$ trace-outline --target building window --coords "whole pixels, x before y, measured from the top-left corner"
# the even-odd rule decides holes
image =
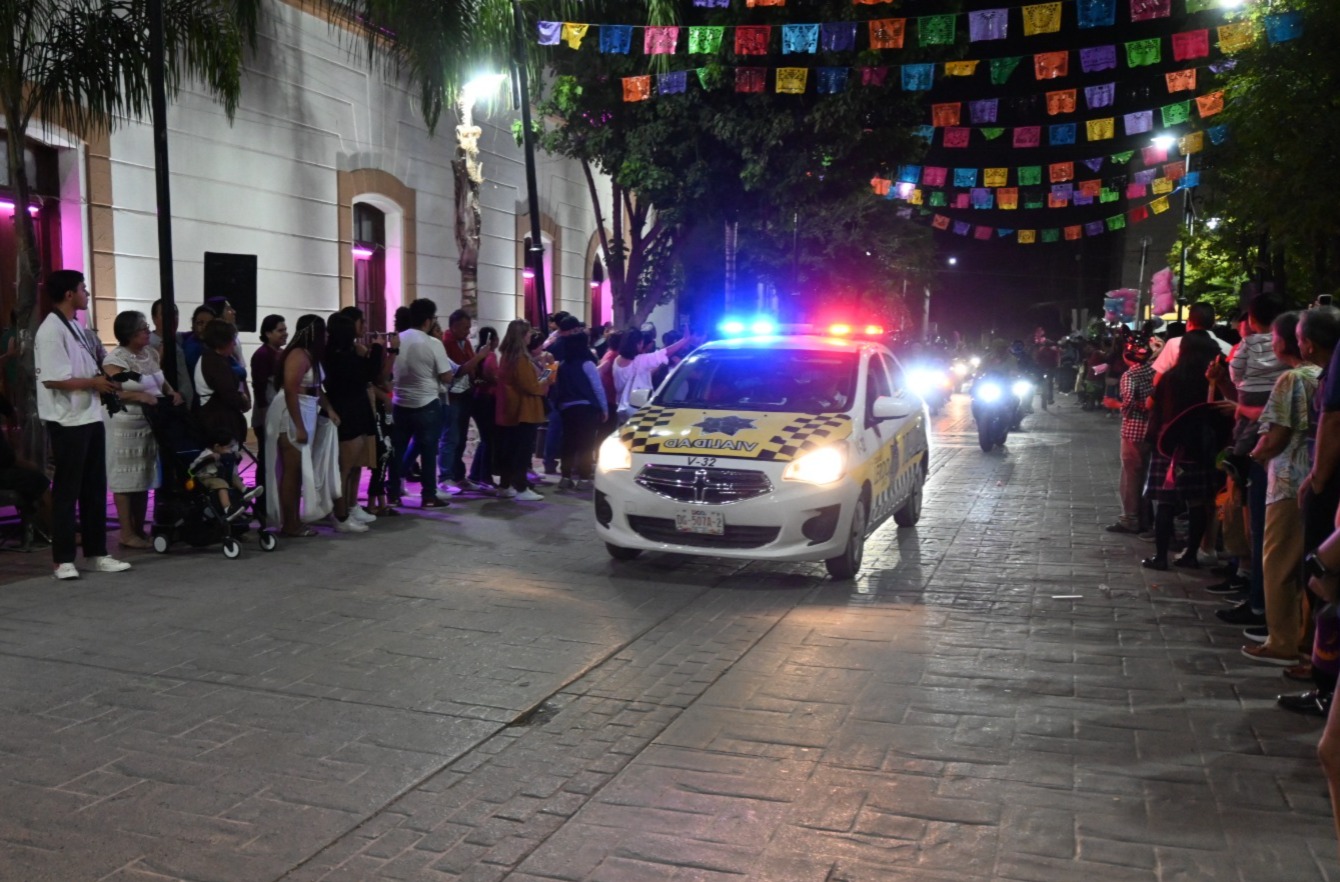
[[[31,143],[25,148],[25,165],[32,198],[28,210],[33,219],[39,262],[39,279],[62,266],[59,179],[56,149]],[[10,313],[17,308],[18,237],[15,218],[19,210],[11,183],[7,162],[0,162],[0,325],[8,326]],[[6,134],[0,131],[0,151],[7,151]]]
[[[386,269],[387,251],[385,213],[371,204],[359,202],[353,205],[354,219],[354,265],[355,305],[364,313],[366,330],[371,333],[383,333],[387,331]]]

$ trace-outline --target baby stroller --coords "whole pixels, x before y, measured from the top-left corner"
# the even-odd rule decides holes
[[[152,542],[155,552],[166,553],[174,544],[183,543],[196,548],[220,543],[224,556],[232,560],[240,556],[241,546],[237,539],[249,531],[251,518],[248,506],[239,506],[230,514],[221,507],[215,493],[198,484],[190,472],[191,465],[205,447],[205,431],[184,406],[173,406],[160,398],[160,404],[148,418],[159,447],[163,481],[155,496]],[[262,525],[257,540],[262,551],[271,552],[277,547],[277,537]],[[242,456],[251,459],[251,454],[242,447]]]

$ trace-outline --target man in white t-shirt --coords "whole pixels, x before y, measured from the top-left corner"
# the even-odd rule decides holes
[[[77,531],[81,537],[85,559],[98,572],[120,572],[131,566],[106,554],[106,500],[107,486],[103,394],[119,395],[120,385],[109,380],[100,370],[105,351],[95,335],[78,323],[76,312],[87,309],[89,297],[82,272],[61,269],[48,276],[45,294],[54,308],[39,327],[34,343],[37,378],[37,413],[47,427],[54,466],[53,482],[52,547],[55,566],[54,577],[61,580],[80,578],[75,564]]]
[[[408,306],[410,327],[399,334],[399,353],[393,367],[393,453],[390,463],[391,498],[398,501],[402,493],[402,475],[408,473],[415,457],[420,459],[421,496],[423,509],[447,507],[447,502],[439,498],[436,485],[438,445],[442,431],[443,417],[440,395],[444,385],[449,385],[458,367],[448,358],[443,341],[429,333],[437,317],[437,306],[432,300],[417,299]]]
[[[1186,331],[1202,330],[1209,334],[1216,342],[1224,356],[1228,356],[1232,349],[1231,345],[1214,335],[1212,330],[1215,320],[1214,308],[1209,304],[1202,302],[1191,305],[1188,312]],[[1173,337],[1164,345],[1153,364],[1155,374],[1162,375],[1175,365],[1179,354],[1182,337]]]

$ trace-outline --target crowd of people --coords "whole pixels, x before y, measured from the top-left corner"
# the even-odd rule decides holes
[[[560,492],[590,488],[598,444],[631,412],[630,395],[653,387],[695,341],[672,331],[659,349],[654,330],[602,328],[594,340],[578,317],[556,312],[545,332],[518,318],[499,332],[458,309],[441,324],[435,302],[421,298],[395,312],[393,333],[368,335],[362,310],[349,306],[329,316],[302,314],[291,326],[284,315],[265,315],[250,362],[241,357],[235,309],[226,299],[211,300],[193,309],[189,330],[174,336],[175,384],[162,368],[169,326],[158,301],[148,317],[134,310],[117,314],[112,330],[118,344],[110,353],[78,316],[88,308],[88,293],[81,273],[63,270],[46,279],[49,313],[35,337],[39,416],[48,429],[52,476],[0,449],[0,469],[21,468],[24,514],[49,524],[56,579],[78,579],[76,540],[91,570],[117,573],[131,565],[107,553],[106,494],[114,496],[121,549],[152,548],[151,496],[164,482],[163,457],[182,453],[163,449],[159,417],[166,411],[188,413],[194,445],[188,472],[231,519],[254,505],[256,520],[286,537],[311,537],[322,523],[340,533],[365,533],[380,518],[399,515],[410,484],[417,484],[420,508],[444,508],[453,494],[470,494],[526,502],[543,500],[537,488],[555,479]],[[254,460],[253,490],[238,480],[246,460]],[[471,457],[467,451],[472,422],[478,439]],[[38,510],[49,499],[50,515]]]
[[[1115,387],[1114,406],[1120,414],[1120,516],[1106,530],[1149,540],[1154,549],[1141,566],[1159,572],[1171,568],[1208,574],[1201,590],[1229,601],[1214,614],[1223,625],[1242,629],[1241,657],[1253,663],[1278,667],[1288,680],[1307,685],[1278,695],[1277,704],[1285,710],[1327,720],[1319,749],[1334,801],[1340,800],[1340,717],[1330,711],[1340,671],[1340,443],[1340,311],[1326,303],[1291,312],[1272,296],[1253,297],[1233,330],[1217,326],[1211,305],[1193,304],[1184,327],[1167,334],[1121,334],[1095,362],[1113,366],[1103,384]],[[1120,349],[1121,365],[1111,364],[1111,349]]]

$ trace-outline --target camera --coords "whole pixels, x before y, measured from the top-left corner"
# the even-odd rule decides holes
[[[101,393],[100,398],[109,415],[113,415],[125,409],[125,405],[120,401],[114,393]],[[104,374],[107,378],[119,383],[130,382],[136,382],[142,379],[142,373],[130,370],[124,370],[113,376]]]

